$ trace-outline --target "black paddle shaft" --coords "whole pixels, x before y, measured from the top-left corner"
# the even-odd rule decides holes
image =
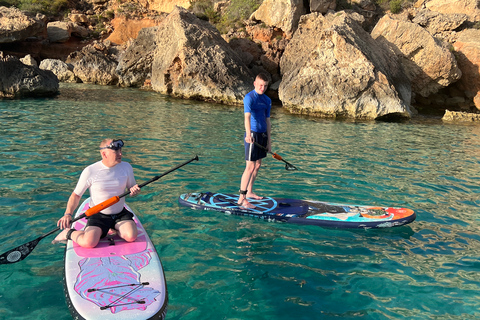
[[[199,159],[197,154],[195,157],[165,172],[160,175],[158,175],[147,181],[137,186],[140,188],[141,188],[152,182],[153,182],[170,173],[190,163],[191,162],[196,160],[197,162]],[[130,191],[127,191],[120,195],[119,194],[119,198],[125,197],[126,196],[130,194]]]
[[[275,157],[276,154],[272,152],[270,152],[267,148],[260,144],[255,141],[254,140],[254,144],[263,149],[268,153],[272,154],[273,155],[275,159],[283,161],[285,164],[285,169],[288,170],[297,170],[297,168],[293,165],[282,158],[279,159]]]
[[[57,228],[29,242],[8,251],[0,255],[0,264],[10,264],[15,263],[21,261],[27,257],[33,250],[40,241],[44,238],[60,230],[58,226]],[[199,160],[197,154],[195,157],[167,171],[160,175],[154,177],[146,182],[139,185],[139,189],[146,185],[157,180],[166,175],[178,169],[195,160]],[[70,222],[72,223],[76,221],[85,217],[85,213],[84,213],[74,219]],[[126,192],[120,195],[119,198],[125,197],[126,195],[130,194],[130,191],[126,191]]]

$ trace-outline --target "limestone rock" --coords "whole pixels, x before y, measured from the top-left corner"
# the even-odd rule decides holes
[[[480,114],[473,113],[463,112],[452,111],[446,110],[444,115],[442,118],[443,121],[450,122],[475,122],[480,121]]]
[[[253,76],[237,54],[232,50],[214,27],[207,22],[199,19],[184,8],[176,7],[172,12],[158,28],[155,39],[156,45],[152,69],[152,88],[159,92],[185,98],[205,100],[228,104],[242,104],[244,95],[253,89]]]
[[[280,28],[287,34],[293,34],[297,28],[300,17],[307,12],[302,0],[265,0],[255,12],[251,15],[250,19],[264,22],[268,26]]]
[[[252,64],[260,60],[262,55],[262,51],[258,44],[251,40],[247,38],[234,38],[228,42],[229,46],[237,53],[245,64],[250,67],[253,66]]]
[[[16,98],[30,96],[51,96],[57,94],[59,89],[59,82],[55,75],[51,72],[46,70],[42,70],[35,66],[25,65],[16,57],[6,55],[2,52],[0,52],[0,98]]]
[[[44,37],[46,34],[46,25],[47,17],[42,14],[38,14],[34,16],[21,11],[19,9],[0,6],[0,43],[8,43],[22,41],[32,37]]]
[[[116,72],[119,77],[119,86],[126,86],[141,87],[147,79],[151,79],[152,67],[154,57],[154,53],[157,45],[155,39],[158,27],[152,27],[148,28],[143,28],[139,33],[137,37],[127,48],[120,57]]]
[[[376,6],[374,1],[370,0],[351,0],[351,3],[359,7],[360,9],[368,11],[374,11],[376,10]]]
[[[132,2],[136,2],[138,3],[143,7],[159,12],[162,12],[171,13],[175,8],[177,6],[185,8],[189,8],[191,4],[191,0],[135,0]]]
[[[48,70],[52,72],[56,75],[60,82],[71,82],[75,83],[80,81],[73,72],[73,66],[69,65],[61,60],[55,59],[45,59],[40,62],[40,69],[44,70]]]
[[[460,27],[468,19],[467,15],[463,14],[458,14],[454,13],[450,14],[444,14],[436,12],[429,10],[421,10],[415,17],[412,22],[420,25],[429,31],[430,34],[434,35],[441,32],[446,31],[452,31]]]
[[[463,90],[466,96],[473,99],[476,108],[480,110],[480,74],[479,70],[480,62],[480,30],[474,29],[468,29],[463,31],[459,34],[457,42],[454,43],[458,64],[462,72],[462,76],[456,85],[462,90]]]
[[[69,25],[69,23],[61,21],[53,21],[55,22],[50,22],[47,24],[47,28],[48,38],[51,43],[60,42],[58,43],[65,42],[70,39],[71,33],[71,25]]]
[[[458,67],[455,57],[451,51],[452,48],[446,44],[432,37],[425,29],[414,23],[394,19],[390,16],[386,15],[379,20],[371,34],[373,38],[391,47],[395,52],[399,58],[408,76],[412,83],[412,91],[426,97],[451,84],[460,79],[462,73]]]
[[[122,16],[114,18],[111,22],[111,26],[112,24],[114,30],[107,39],[108,40],[117,45],[126,43],[128,40],[136,39],[139,33],[143,28],[147,28],[157,26],[164,20],[165,16],[159,16],[154,18],[150,18],[134,19],[127,17]]]
[[[324,14],[328,12],[330,10],[335,10],[336,6],[336,0],[310,0],[310,12],[318,12]]]
[[[470,21],[480,21],[480,10],[478,7],[478,0],[430,0],[425,3],[425,7],[430,10],[445,14],[457,13],[466,14],[469,18]]]
[[[65,62],[72,65],[74,74],[83,82],[104,85],[116,85],[118,82],[118,77],[115,71],[117,64],[117,58],[114,52],[110,51],[110,47],[106,46],[102,43],[94,42],[96,43],[86,46],[80,51],[76,51],[69,55]]]
[[[288,45],[281,59],[280,67],[283,78],[279,88],[279,96],[284,106],[292,112],[327,117],[345,117],[361,119],[374,119],[393,116],[409,118],[413,112],[410,106],[411,94],[409,82],[395,56],[389,48],[377,42],[347,13],[341,12],[324,17],[316,12],[302,17],[297,31]]]
[[[78,24],[78,25],[83,24],[88,24],[90,21],[86,15],[82,13],[72,13],[68,15],[68,16],[71,22]]]
[[[21,62],[26,65],[34,66],[38,67],[38,65],[35,59],[29,54],[28,53],[25,57],[21,58],[20,59]]]

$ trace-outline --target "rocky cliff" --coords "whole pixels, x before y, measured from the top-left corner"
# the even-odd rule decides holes
[[[245,93],[251,89],[254,74],[266,71],[272,78],[269,94],[291,112],[327,117],[343,117],[369,119],[396,117],[408,118],[428,108],[439,113],[446,109],[473,112],[480,109],[479,37],[480,11],[476,0],[421,0],[397,14],[385,13],[370,0],[351,0],[349,9],[342,8],[333,0],[303,2],[294,0],[267,0],[238,28],[232,28],[223,36],[208,22],[199,19],[186,9],[191,3],[142,0],[129,1],[81,0],[83,10],[75,11],[61,21],[48,21],[41,15],[26,14],[12,8],[0,7],[0,51],[21,57],[31,54],[41,67],[53,71],[61,81],[79,81],[101,84],[150,88],[162,93],[190,99],[199,99],[230,104],[240,104]],[[229,5],[229,1],[215,2],[216,14],[221,15]]]

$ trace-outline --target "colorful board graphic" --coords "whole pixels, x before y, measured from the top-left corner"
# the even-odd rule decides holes
[[[277,198],[266,197],[260,200],[248,200],[257,207],[254,209],[245,209],[237,205],[238,195],[207,192],[199,193],[188,193],[180,195],[179,199],[179,203],[184,206],[189,206],[196,209],[211,210],[220,211],[237,215],[252,216],[271,221],[277,221],[297,224],[312,225],[340,228],[384,228],[404,225],[410,223],[415,220],[416,216],[413,210],[404,208],[370,206],[330,203],[317,201]]]

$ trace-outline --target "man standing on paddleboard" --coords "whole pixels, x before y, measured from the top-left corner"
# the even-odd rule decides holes
[[[269,80],[266,74],[261,73],[256,76],[254,83],[254,89],[245,96],[244,101],[244,114],[245,136],[244,140],[246,167],[242,176],[239,194],[238,205],[243,208],[252,209],[256,207],[247,200],[250,199],[263,199],[253,192],[253,186],[259,170],[261,166],[262,159],[266,157],[266,150],[254,144],[254,142],[258,143],[271,152],[271,144],[270,135],[271,127],[270,120],[271,100],[265,93],[268,87]]]
[[[53,243],[59,242],[67,240],[72,240],[82,247],[93,248],[98,244],[99,240],[107,235],[110,229],[115,229],[118,235],[128,242],[136,241],[137,235],[137,228],[133,218],[133,214],[124,208],[125,199],[121,198],[118,202],[106,208],[100,212],[89,217],[87,224],[84,230],[80,230],[70,229],[72,215],[79,204],[81,198],[85,191],[89,188],[90,198],[90,208],[106,200],[125,192],[128,188],[131,196],[138,194],[140,190],[135,180],[132,166],[126,162],[122,162],[122,148],[124,144],[122,140],[104,139],[100,145],[100,152],[102,160],[95,163],[89,166],[84,169],[75,188],[68,201],[65,213],[57,222],[58,227],[64,229],[55,239]]]

